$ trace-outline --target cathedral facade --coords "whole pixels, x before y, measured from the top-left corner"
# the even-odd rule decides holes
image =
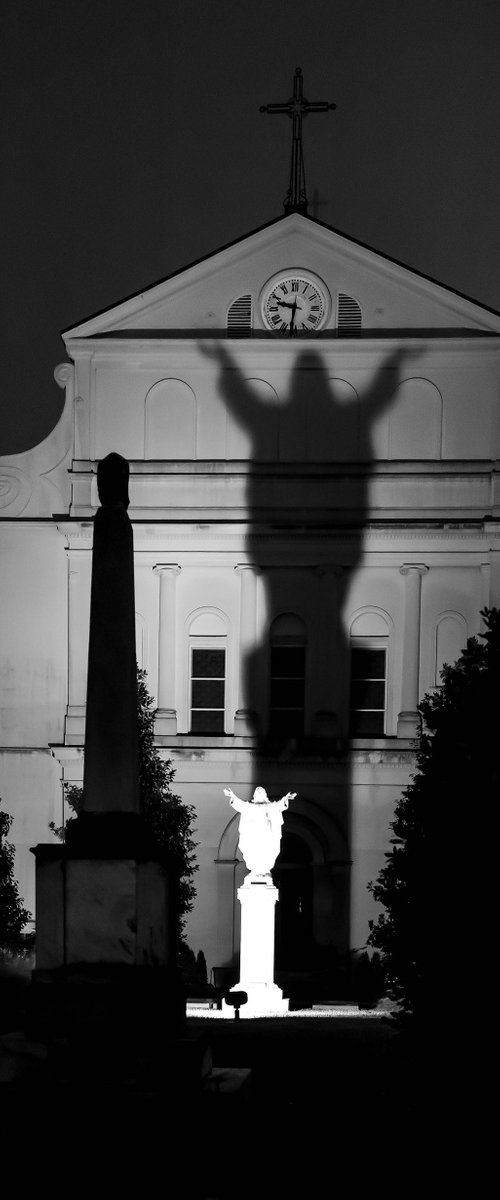
[[[65,819],[64,785],[82,780],[92,536],[97,462],[114,450],[130,461],[130,515],[134,528],[137,655],[156,705],[156,745],[176,768],[175,790],[196,809],[197,899],[185,932],[192,950],[204,952],[209,968],[236,965],[239,943],[237,890],[246,872],[237,847],[238,822],[223,793],[227,787],[246,800],[260,784],[276,800],[290,790],[297,793],[285,816],[281,852],[273,875],[281,893],[277,913],[276,965],[284,972],[316,970],[364,946],[376,908],[367,887],[383,865],[394,807],[414,768],[419,699],[440,685],[441,667],[457,658],[468,637],[481,632],[481,608],[500,604],[499,382],[500,317],[296,211],[63,334],[67,358],[54,373],[67,398],[59,423],[46,440],[30,451],[0,460],[0,506],[2,550],[2,732],[0,796],[14,819],[12,830],[21,895],[34,913],[34,860],[29,847],[50,839],[48,824]]]

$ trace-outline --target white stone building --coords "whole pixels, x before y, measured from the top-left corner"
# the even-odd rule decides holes
[[[364,946],[374,905],[366,886],[384,861],[393,807],[412,770],[418,699],[439,684],[441,663],[456,659],[467,637],[480,631],[480,609],[500,602],[499,382],[500,316],[298,213],[292,213],[63,334],[68,359],[54,373],[67,398],[59,424],[40,446],[0,461],[1,575],[1,797],[15,819],[12,829],[21,894],[34,912],[34,860],[29,847],[49,839],[48,821],[63,818],[63,782],[82,780],[92,522],[97,502],[96,462],[113,450],[131,462],[130,515],[134,526],[138,655],[157,705],[157,740],[176,767],[176,790],[196,808],[198,852],[197,901],[187,929],[190,946],[205,953],[209,968],[234,963],[239,943],[237,889],[245,872],[237,848],[237,821],[222,791],[226,785],[247,799],[259,783],[274,797],[297,791],[285,821],[282,853],[274,875],[282,893],[277,915],[277,962],[285,970],[320,968],[337,952]]]

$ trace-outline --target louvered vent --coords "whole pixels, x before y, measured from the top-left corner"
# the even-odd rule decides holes
[[[249,337],[252,333],[252,296],[249,294],[238,297],[231,305],[228,310],[227,319],[227,333],[228,337]]]
[[[354,334],[361,330],[362,326],[362,314],[361,307],[355,299],[345,294],[339,293],[338,298],[337,323],[337,333],[343,335]]]

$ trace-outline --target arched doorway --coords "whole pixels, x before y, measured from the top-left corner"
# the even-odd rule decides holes
[[[275,968],[282,971],[304,971],[311,967],[313,952],[313,866],[311,849],[298,834],[283,832],[279,856],[273,869],[273,881],[279,892],[279,901],[276,907],[275,936]]]

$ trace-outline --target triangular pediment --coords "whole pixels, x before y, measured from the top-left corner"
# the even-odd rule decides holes
[[[266,333],[261,312],[261,301],[268,281],[281,272],[310,272],[323,281],[331,302],[324,334],[336,335],[339,296],[353,297],[361,311],[363,332],[382,335],[387,331],[404,331],[500,333],[500,315],[380,254],[313,219],[295,213],[276,220],[143,291],[63,332],[64,339],[122,336],[164,336],[225,330],[228,311],[236,299],[251,296],[254,336]]]

